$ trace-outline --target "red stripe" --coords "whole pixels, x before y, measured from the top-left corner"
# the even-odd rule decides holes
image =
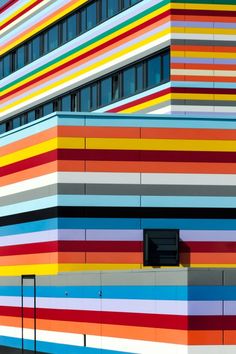
[[[7,93],[1,97],[3,99],[8,97],[20,91],[25,88],[30,87],[33,83],[38,83],[45,78],[49,77],[50,76],[55,73],[57,73],[63,69],[68,67],[74,64],[79,62],[79,61],[88,57],[93,54],[95,54],[113,44],[118,42],[123,39],[128,37],[128,36],[133,34],[142,29],[169,15],[170,11],[169,10],[165,12],[134,28],[108,41],[73,59],[68,62],[63,64],[56,68],[38,77]]]
[[[53,150],[46,153],[41,154],[21,161],[1,167],[0,174],[1,177],[12,173],[19,172],[19,171],[34,167],[50,162],[55,161],[58,159],[58,152],[57,150]]]
[[[29,244],[17,245],[10,246],[0,247],[0,256],[6,256],[24,254],[29,254],[51,252],[58,252],[58,241],[52,241],[50,242],[45,242]]]
[[[36,6],[44,0],[36,0],[38,1],[34,1],[36,2],[32,4],[28,7],[16,15],[8,21],[1,26],[0,25],[0,30],[4,28],[10,24],[11,23],[15,21],[15,20],[23,15]]]
[[[171,93],[172,89],[170,88],[168,88],[163,90],[147,96],[141,98],[120,106],[109,110],[106,112],[112,113],[116,113],[128,108],[132,107],[136,105],[144,103],[148,101],[165,95],[169,93]]]
[[[39,155],[2,167],[1,166],[0,175],[1,177],[50,162],[58,160],[66,160],[71,161],[75,160],[88,161],[146,161],[169,162],[199,162],[236,163],[236,152],[206,152],[202,151],[198,152],[194,151],[146,151],[132,150],[134,151],[126,150],[99,150],[61,149],[52,151]]]
[[[37,308],[37,318],[40,319],[67,321],[86,322],[95,323],[112,324],[142,327],[162,328],[166,328],[184,330],[229,330],[236,329],[236,316],[192,316],[170,315],[164,315],[140,313],[111,312],[105,311],[101,312],[97,311],[68,310],[58,309],[45,309]],[[2,307],[0,309],[0,315],[5,316],[10,316],[21,317],[21,308],[15,307]],[[24,308],[24,316],[27,318],[33,318],[35,312],[30,308]]]
[[[173,93],[188,93],[186,94],[193,93],[198,93],[203,94],[201,93],[208,94],[236,94],[236,89],[230,89],[212,88],[189,88],[173,87],[172,90]]]
[[[49,242],[41,242],[26,244],[7,246],[0,247],[0,256],[6,256],[24,254],[29,254],[49,252],[142,252],[142,241],[51,241]]]
[[[179,15],[184,16],[188,15],[193,16],[193,15],[198,16],[203,16],[212,17],[216,16],[225,17],[231,17],[235,18],[236,12],[236,11],[224,11],[218,10],[220,11],[214,10],[196,10],[178,9],[172,9],[171,12],[172,15]]]
[[[203,253],[207,252],[218,253],[225,253],[236,252],[236,242],[181,242],[180,245],[180,251],[186,253],[195,252],[199,252]]]
[[[14,4],[20,0],[9,0],[7,3],[0,7],[0,13],[3,13],[5,11]]]

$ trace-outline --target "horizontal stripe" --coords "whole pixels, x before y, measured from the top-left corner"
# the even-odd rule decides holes
[[[170,315],[143,314],[131,313],[125,313],[102,311],[102,319],[103,323],[114,324],[143,326],[144,327],[183,329],[209,329],[213,330],[228,329],[235,329],[235,316],[200,316],[198,315],[189,317],[188,320],[186,316]],[[40,319],[48,319],[52,318],[58,320],[70,320],[75,321],[79,318],[81,322],[100,323],[100,312],[94,311],[68,310],[61,310],[45,309],[37,308],[37,317]],[[20,308],[3,306],[1,309],[1,315],[8,316],[20,316]],[[33,309],[25,308],[24,311],[25,317],[29,318],[33,318]]]
[[[222,315],[222,301],[202,301],[198,302],[190,301],[179,301],[157,300],[153,301],[147,300],[127,300],[129,299],[121,300],[94,299],[84,298],[85,299],[77,298],[48,298],[37,298],[37,308],[54,309],[80,310],[93,311],[104,311],[121,312],[142,313],[159,314],[182,315]],[[20,297],[2,297],[0,301],[1,306],[6,306],[20,307],[22,301]],[[27,297],[24,301],[24,306],[31,308],[33,307],[33,298]],[[234,306],[235,308],[235,302],[226,302],[225,307],[228,308]]]
[[[128,208],[122,207],[122,209],[118,207],[108,208],[104,207],[100,208],[92,207],[59,207],[55,208],[45,209],[2,217],[0,219],[0,225],[5,226],[8,224],[14,224],[53,218],[54,217],[59,217],[76,218],[88,217],[93,218],[104,218],[104,214],[108,218],[146,218],[150,219],[155,218],[159,219],[164,218],[168,219],[170,218],[201,219],[226,219],[230,220],[235,218],[234,209],[214,208],[147,208]]]

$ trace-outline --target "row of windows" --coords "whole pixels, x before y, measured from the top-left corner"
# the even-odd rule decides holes
[[[85,86],[70,92],[70,93],[63,95],[14,118],[5,122],[0,125],[0,133],[8,131],[56,111],[69,111],[88,112],[110,104],[116,101],[136,94],[143,91],[159,85],[170,80],[170,62],[169,51],[165,50],[128,66],[103,78],[95,81]]]
[[[100,23],[133,5],[141,1],[142,0],[94,0],[85,6],[79,9],[75,12],[67,16],[59,22],[48,28],[36,36],[2,57],[0,61],[0,78],[6,77],[12,73],[62,45],[94,27]]]

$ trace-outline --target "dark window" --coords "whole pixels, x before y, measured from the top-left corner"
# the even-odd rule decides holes
[[[13,129],[13,127],[12,120],[7,120],[9,121],[6,121],[5,125],[6,131],[9,131]]]
[[[97,22],[97,2],[95,2],[91,4],[87,7],[87,27],[86,29],[88,30],[96,26]]]
[[[4,60],[0,59],[0,78],[1,80],[4,76],[3,71],[3,61]]]
[[[90,87],[85,87],[80,90],[80,111],[82,112],[86,112],[90,111],[91,101],[90,103],[91,98],[90,91]]]
[[[160,56],[156,56],[147,60],[147,87],[155,86],[161,82],[161,58]]]
[[[11,59],[9,54],[4,57],[3,58],[3,75],[4,77],[8,75],[10,75],[11,71]]]
[[[100,101],[101,105],[106,105],[110,103],[112,98],[111,93],[112,95],[112,82],[110,77],[108,78],[104,78],[106,79],[101,80],[100,89]]]
[[[130,67],[132,68],[125,69],[123,73],[123,96],[126,97],[134,94],[135,92],[135,67]]]
[[[53,112],[53,102],[49,102],[49,103],[43,105],[43,116],[47,115]]]
[[[66,95],[62,97],[61,100],[61,110],[64,111],[71,111],[71,97],[70,95]]]
[[[54,25],[53,27],[49,29],[48,34],[48,50],[51,51],[57,48],[58,46],[59,33],[58,32],[58,25]]]
[[[42,38],[43,44],[43,54],[47,54],[49,50],[48,47],[48,31],[44,33]]]
[[[117,0],[107,0],[107,16],[108,18],[113,16],[119,12],[119,1]]]
[[[61,45],[67,42],[68,38],[68,34],[67,25],[68,21],[65,19],[60,25],[60,39]]]
[[[175,266],[179,265],[179,230],[144,230],[144,266]]]
[[[22,117],[20,115],[19,117],[15,117],[12,121],[12,128],[14,129],[21,126],[21,121]]]
[[[38,36],[36,37],[32,40],[32,60],[35,60],[39,58],[40,56],[40,37]]]
[[[31,122],[35,120],[36,119],[35,110],[31,110],[33,111],[29,111],[27,115],[28,117],[28,122]]]
[[[119,73],[112,75],[112,100],[116,100],[120,98],[120,77]]]
[[[143,90],[144,86],[144,76],[143,63],[141,63],[136,65],[136,90],[139,91]]]
[[[67,32],[68,30],[67,40],[69,41],[76,37],[77,35],[77,18],[76,14],[74,14],[70,16],[69,17],[67,21],[68,22],[67,25]]]
[[[92,85],[91,88],[91,109],[96,109],[98,105],[98,86],[96,83]]]
[[[169,81],[170,77],[170,56],[169,52],[166,52],[162,57],[162,81]]]
[[[16,69],[18,69],[22,68],[25,64],[25,46],[23,45],[17,49],[16,52]]]
[[[0,126],[0,134],[2,134],[6,132],[6,123],[1,123]]]
[[[107,0],[101,0],[100,9],[100,17],[101,21],[105,20],[107,17]]]

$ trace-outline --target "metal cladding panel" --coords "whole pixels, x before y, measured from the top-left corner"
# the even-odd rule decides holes
[[[179,267],[233,267],[235,263],[236,237],[235,200],[235,119],[192,118],[163,116],[150,117],[146,116],[75,114],[57,113],[42,119],[1,136],[1,193],[0,244],[1,266],[0,271],[2,275],[41,274],[55,274],[59,272],[106,270],[141,270],[149,268],[143,266],[143,229],[179,229]]]

